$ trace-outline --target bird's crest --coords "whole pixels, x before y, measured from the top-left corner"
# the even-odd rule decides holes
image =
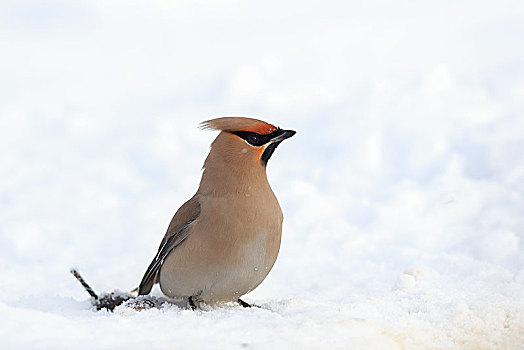
[[[276,130],[278,128],[273,125],[257,119],[241,117],[223,117],[202,122],[200,125],[201,129],[218,130],[231,132],[236,131],[246,131],[253,132],[264,135],[269,134]]]

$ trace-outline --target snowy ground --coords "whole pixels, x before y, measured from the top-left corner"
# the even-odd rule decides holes
[[[520,1],[361,1],[283,2],[197,1],[4,1],[0,2],[0,343],[2,349],[52,348],[61,349],[313,348],[394,349],[522,349],[524,345],[524,49],[524,3]],[[234,305],[194,312],[174,306],[140,312],[119,308],[114,314],[89,310],[89,298],[67,271],[76,265],[97,291],[134,289],[156,250],[174,210],[195,192],[203,162],[214,134],[196,129],[199,121],[223,115],[251,115],[299,132],[277,150],[268,167],[269,179],[286,215],[281,254],[267,281],[244,299],[263,308],[244,309]]]

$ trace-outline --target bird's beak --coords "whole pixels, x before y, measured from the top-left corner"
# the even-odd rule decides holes
[[[274,137],[270,140],[271,143],[276,142],[280,142],[286,139],[291,137],[296,134],[296,131],[292,130],[282,130],[280,134]]]

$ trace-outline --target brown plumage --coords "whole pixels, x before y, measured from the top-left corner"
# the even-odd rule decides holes
[[[280,206],[268,182],[266,175],[266,164],[277,146],[285,139],[296,134],[291,130],[284,130],[257,119],[234,117],[212,119],[201,124],[202,129],[220,130],[205,161],[201,182],[196,194],[175,213],[157,254],[148,268],[139,286],[139,294],[148,294],[154,283],[159,282],[163,293],[172,298],[187,298],[193,307],[193,301],[203,301],[209,303],[228,301],[237,301],[246,306],[239,298],[259,285],[265,278],[274,264],[279,251],[283,218]]]

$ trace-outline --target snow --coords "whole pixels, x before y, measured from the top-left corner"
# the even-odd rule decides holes
[[[209,348],[504,349],[524,348],[524,84],[524,5],[523,1],[355,2],[324,2],[154,1],[72,1],[1,1],[0,6],[0,150],[0,342],[2,349]],[[177,303],[139,312],[122,306],[113,313],[91,311],[88,296],[68,271],[75,265],[96,291],[130,290],[136,287],[159,244],[174,211],[196,191],[202,165],[215,134],[197,129],[198,122],[225,114],[254,116],[297,131],[297,135],[280,146],[268,164],[268,176],[285,214],[282,248],[274,269],[260,287],[243,298],[262,307],[247,309],[234,305],[192,311]]]

